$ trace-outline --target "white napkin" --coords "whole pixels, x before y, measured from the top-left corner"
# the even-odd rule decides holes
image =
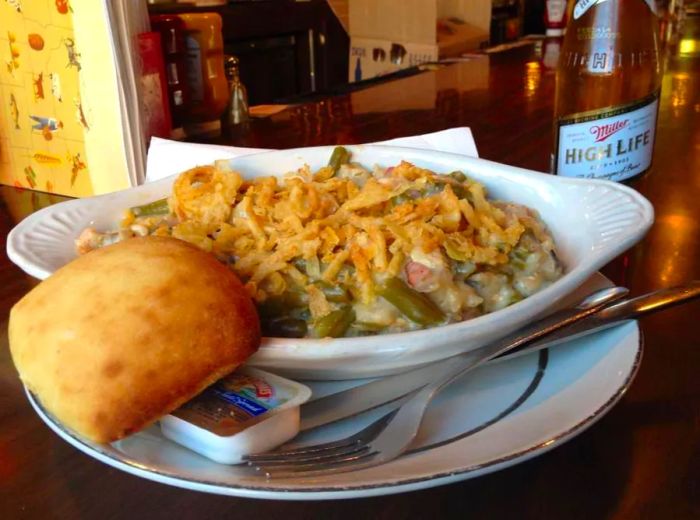
[[[210,164],[219,159],[228,159],[244,155],[266,151],[266,149],[234,147],[228,146],[188,143],[152,137],[148,152],[146,170],[146,182],[155,181],[199,165]],[[379,142],[374,144],[389,144],[399,146],[434,150],[461,154],[474,157],[478,157],[476,146],[470,129],[466,127],[459,127],[422,135],[405,137]]]

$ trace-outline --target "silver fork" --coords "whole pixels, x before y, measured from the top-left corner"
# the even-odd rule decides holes
[[[403,453],[411,442],[395,442],[395,436],[401,436],[402,432],[397,429],[402,427],[393,421],[399,412],[403,404],[419,391],[415,390],[391,406],[385,405],[378,408],[380,417],[358,432],[340,440],[303,447],[246,456],[244,460],[255,472],[269,478],[317,476],[321,475],[355,470],[378,465],[391,461]],[[382,413],[385,406],[387,411]]]
[[[521,329],[497,342],[481,349],[483,355],[472,359],[467,364],[457,356],[434,382],[413,391],[395,402],[384,405],[393,409],[359,432],[341,440],[304,448],[277,451],[246,456],[243,461],[268,478],[297,476],[313,476],[357,470],[386,463],[401,455],[411,444],[416,436],[427,406],[438,392],[466,372],[501,354],[573,323],[594,313],[606,304],[625,295],[627,290],[618,286],[594,292],[575,307],[562,310]]]

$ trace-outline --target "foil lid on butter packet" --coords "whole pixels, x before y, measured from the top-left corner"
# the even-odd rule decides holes
[[[274,386],[263,378],[247,374],[235,373],[224,378],[171,414],[174,416],[204,428],[218,435],[225,436],[233,435],[259,421],[266,412],[282,405],[294,397],[289,388],[280,385]]]

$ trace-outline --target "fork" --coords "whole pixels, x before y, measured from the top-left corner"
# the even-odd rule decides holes
[[[339,440],[293,449],[244,456],[244,462],[258,474],[263,474],[266,478],[299,477],[318,476],[341,472],[357,470],[382,464],[398,457],[405,451],[412,439],[396,442],[395,435],[404,435],[398,428],[402,427],[393,421],[401,409],[402,405],[419,391],[415,390],[397,402],[392,402],[393,406],[385,405],[378,408],[380,417],[358,432]]]
[[[248,455],[243,460],[257,472],[268,478],[317,476],[361,469],[386,463],[398,457],[409,447],[415,438],[429,403],[437,393],[466,372],[507,351],[518,347],[593,314],[606,304],[625,295],[627,290],[618,286],[597,291],[585,298],[578,306],[559,311],[522,329],[482,349],[483,355],[466,362],[458,356],[434,382],[417,389],[396,401],[383,405],[391,410],[359,432],[341,440],[303,448]]]

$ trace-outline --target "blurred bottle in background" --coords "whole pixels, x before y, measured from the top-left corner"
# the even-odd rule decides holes
[[[544,17],[545,23],[545,34],[549,37],[557,37],[563,35],[567,20],[566,18],[567,12],[567,0],[546,0]]]
[[[161,36],[161,44],[167,81],[168,96],[173,125],[176,128],[181,126],[186,119],[189,103],[189,96],[187,84],[185,80],[186,74],[186,50],[184,38],[184,24],[180,18],[174,15],[151,15],[150,19],[152,30],[159,32]]]
[[[490,32],[490,44],[495,45],[516,40],[522,35],[522,19],[521,4],[519,0],[493,0],[492,4]]]
[[[653,0],[576,0],[564,39],[557,72],[554,131],[555,142],[553,164],[554,173],[570,177],[600,178],[622,181],[638,176],[648,171],[651,165],[658,109],[660,74],[657,35],[657,19],[653,9]]]
[[[567,21],[567,0],[546,0],[544,4],[544,10],[542,13],[542,25],[545,35],[542,45],[541,61],[543,66],[546,70],[556,70],[561,52]]]
[[[216,13],[189,13],[177,15],[183,22],[184,37],[186,49],[186,79],[190,100],[190,106],[185,124],[186,130],[188,126],[193,128],[193,132],[200,131],[195,123],[218,121],[225,108],[228,101],[228,85],[225,75],[221,16]]]
[[[686,4],[686,0],[659,0],[658,4],[660,23],[660,38],[663,45],[669,45],[673,46],[678,43],[678,35],[682,32],[682,28],[685,17]],[[700,3],[696,3],[700,7]]]
[[[226,56],[225,63],[225,72],[228,83],[229,97],[228,103],[221,118],[221,128],[223,136],[229,134],[238,126],[245,125],[249,119],[248,102],[247,91],[240,79],[239,60],[233,56]]]

